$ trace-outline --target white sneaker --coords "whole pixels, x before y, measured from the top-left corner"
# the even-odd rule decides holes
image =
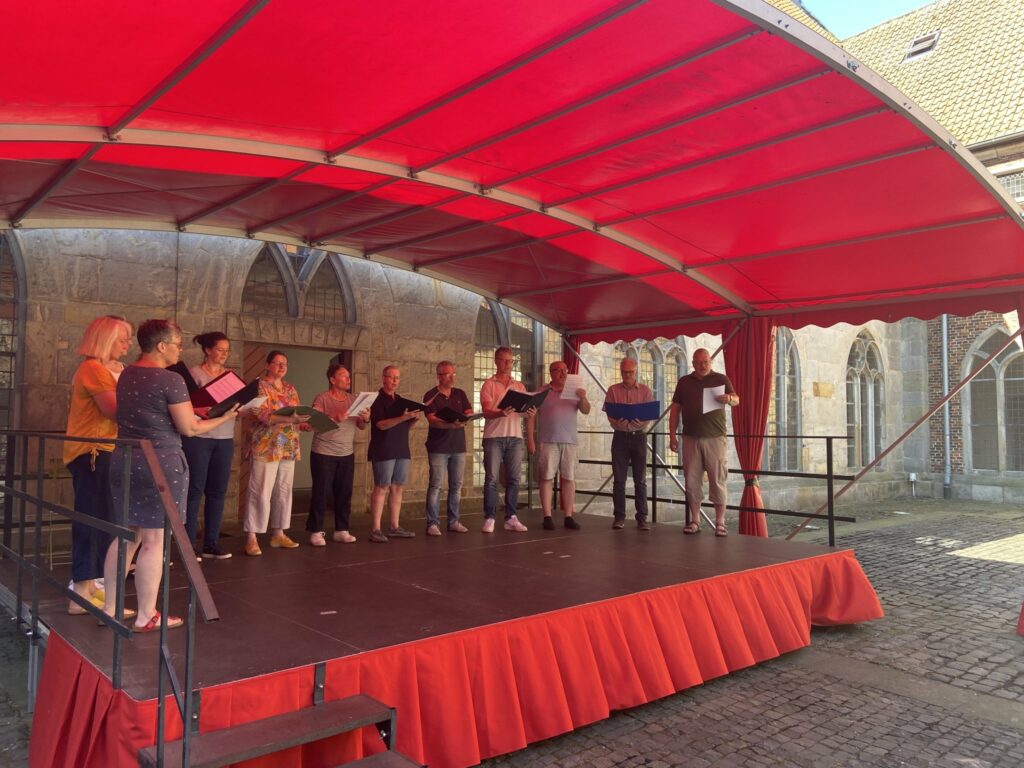
[[[481,529],[483,533],[493,533],[495,528],[495,522],[494,518],[489,518],[484,520],[483,527]]]
[[[426,535],[431,536],[440,536],[442,535],[438,525],[433,524],[428,527],[426,531]]]
[[[505,521],[504,528],[506,531],[525,532],[529,529],[518,520],[517,516],[513,515]]]
[[[311,534],[310,539],[310,545],[316,547],[321,547],[326,546],[325,537],[323,532],[316,532]]]
[[[332,541],[344,543],[354,543],[357,539],[346,530],[342,531],[335,531],[332,535]]]

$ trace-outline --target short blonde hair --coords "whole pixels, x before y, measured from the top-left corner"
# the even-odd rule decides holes
[[[94,319],[86,329],[77,351],[82,356],[95,358],[105,361],[111,359],[111,353],[120,333],[126,332],[130,339],[133,333],[132,325],[123,317],[112,315],[104,315]]]

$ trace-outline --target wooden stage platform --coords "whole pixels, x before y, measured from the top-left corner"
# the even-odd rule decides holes
[[[314,666],[326,662],[326,699],[364,692],[398,708],[398,749],[433,768],[470,765],[607,717],[610,711],[635,706],[809,644],[811,624],[856,623],[883,615],[873,590],[851,551],[736,535],[717,539],[706,525],[699,535],[685,536],[677,525],[654,525],[652,531],[611,530],[609,518],[583,516],[583,531],[541,531],[539,516],[527,520],[530,532],[481,534],[479,516],[469,517],[470,533],[410,539],[372,545],[360,529],[358,543],[299,548],[294,550],[265,549],[262,558],[244,557],[238,538],[233,559],[202,563],[222,619],[197,626],[195,684],[201,689],[200,730],[209,731],[312,705]],[[41,602],[42,619],[52,628],[32,735],[32,765],[118,765],[132,759],[138,747],[153,743],[158,636],[138,635],[125,645],[122,692],[109,689],[112,635],[88,617],[66,615],[66,601],[54,598]],[[333,765],[381,748],[371,735],[350,735],[283,755],[281,765]],[[172,574],[172,612],[184,613],[186,597],[181,574]],[[171,648],[183,654],[184,632],[174,631]],[[44,760],[58,742],[66,759]],[[180,722],[169,722],[169,736],[180,733]]]

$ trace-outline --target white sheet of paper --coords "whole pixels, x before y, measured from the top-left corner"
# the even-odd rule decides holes
[[[239,410],[240,413],[251,411],[256,409],[263,405],[267,398],[266,396],[259,396],[254,398],[240,407]]]
[[[360,392],[350,405],[348,412],[354,416],[357,415],[370,408],[378,396],[378,392]]]
[[[725,385],[707,388],[703,389],[703,414],[718,409],[723,409],[724,405],[715,399],[718,396],[725,394]]]
[[[561,399],[568,399],[577,400],[576,390],[583,388],[582,376],[579,374],[568,374],[561,395]]]

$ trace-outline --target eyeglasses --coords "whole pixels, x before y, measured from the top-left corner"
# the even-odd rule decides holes
[[[164,341],[163,344],[170,346],[175,346],[182,350],[183,346],[182,341]]]
[[[222,353],[226,354],[230,353],[230,347],[215,347],[210,350],[213,352]]]

